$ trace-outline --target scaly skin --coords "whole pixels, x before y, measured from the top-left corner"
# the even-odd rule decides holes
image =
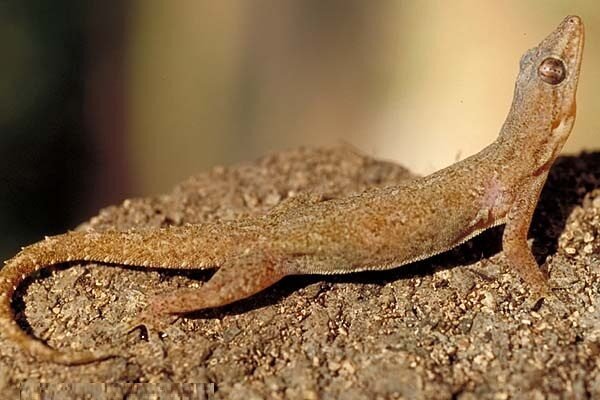
[[[500,224],[506,224],[502,245],[511,266],[536,293],[543,295],[547,292],[547,284],[526,242],[532,216],[549,169],[570,133],[575,119],[575,98],[584,41],[583,25],[579,17],[569,16],[545,39],[522,57],[511,109],[496,141],[477,154],[431,175],[393,187],[371,190],[348,198],[324,201],[306,194],[284,202],[264,217],[232,222],[119,233],[72,232],[50,238],[25,248],[0,271],[0,326],[4,335],[38,359],[71,365],[90,362],[112,356],[98,351],[78,352],[62,352],[51,348],[24,333],[15,322],[11,302],[16,288],[28,275],[46,266],[75,261],[86,262],[90,261],[150,267],[198,269],[220,267],[214,276],[199,289],[183,289],[156,298],[136,322],[150,325],[167,316],[228,304],[252,295],[270,286],[285,276],[299,274],[339,274],[365,270],[388,269],[426,258],[452,248],[487,229]]]

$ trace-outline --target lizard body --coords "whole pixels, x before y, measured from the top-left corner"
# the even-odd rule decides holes
[[[0,326],[4,335],[37,358],[65,364],[80,364],[111,356],[97,351],[65,352],[53,349],[23,332],[15,321],[11,303],[16,288],[31,273],[48,266],[68,262],[99,262],[150,267],[199,269],[219,267],[214,276],[199,289],[182,289],[156,298],[141,317],[141,323],[150,322],[155,318],[225,305],[257,293],[288,275],[303,274],[335,274],[396,267],[432,256],[455,247],[485,230],[506,223],[503,238],[503,249],[511,266],[533,290],[543,295],[547,289],[546,280],[527,245],[527,235],[535,206],[551,165],[571,131],[575,116],[575,97],[583,48],[583,25],[579,17],[569,16],[546,38],[522,57],[511,108],[497,140],[475,155],[431,175],[391,187],[374,189],[343,199],[321,200],[315,196],[303,195],[285,201],[264,216],[237,221],[124,232],[71,232],[50,238],[27,247],[7,263],[0,272]]]

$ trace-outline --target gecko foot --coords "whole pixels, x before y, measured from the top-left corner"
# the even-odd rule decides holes
[[[544,308],[551,313],[562,319],[567,317],[570,313],[569,309],[566,303],[560,299],[553,293],[549,293],[543,300],[542,304],[542,308]]]
[[[538,280],[531,282],[525,282],[529,283],[530,291],[527,296],[526,303],[529,309],[536,311],[539,310],[543,303],[549,296],[553,296],[551,289],[546,280]]]
[[[127,334],[142,328],[146,330],[149,337],[154,333],[165,332],[168,327],[174,323],[180,316],[167,313],[161,310],[161,308],[157,306],[161,304],[162,296],[156,296],[145,309],[145,310],[138,314],[132,321],[128,322],[123,331]]]
[[[558,297],[552,290],[551,286],[546,281],[541,285],[537,285],[533,287],[526,301],[527,307],[533,311],[538,311],[545,309],[562,318],[569,314],[568,308],[564,302],[558,298]]]

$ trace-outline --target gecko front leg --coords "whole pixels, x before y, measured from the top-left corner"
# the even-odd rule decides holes
[[[527,243],[527,237],[535,208],[548,171],[535,177],[532,183],[523,188],[518,188],[519,192],[514,202],[507,215],[505,228],[502,241],[503,250],[508,260],[510,265],[527,284],[531,285],[533,292],[542,297],[549,293],[549,287],[547,282],[547,278],[540,269]]]

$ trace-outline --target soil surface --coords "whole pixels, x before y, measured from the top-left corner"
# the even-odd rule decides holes
[[[138,330],[123,332],[121,322],[133,319],[151,296],[187,286],[201,286],[213,272],[170,272],[94,264],[65,266],[44,270],[19,289],[16,304],[19,322],[35,336],[45,340],[53,347],[115,349],[123,356],[88,365],[72,367],[37,362],[3,339],[0,343],[0,391],[4,398],[35,398],[42,393],[49,398],[152,398],[212,398],[244,399],[281,398],[304,399],[489,399],[600,398],[600,153],[585,153],[575,157],[561,157],[553,167],[530,231],[534,252],[550,275],[556,299],[532,304],[527,287],[510,271],[501,250],[502,227],[494,228],[451,252],[392,271],[338,276],[292,276],[260,294],[225,308],[196,313],[177,320],[160,334]],[[126,200],[123,204],[105,209],[78,229],[121,230],[234,219],[264,213],[288,197],[309,190],[333,198],[359,192],[368,187],[390,185],[414,177],[405,169],[393,163],[374,160],[347,148],[301,149],[271,155],[250,163],[232,167],[218,167],[188,179],[166,195],[150,198]]]

